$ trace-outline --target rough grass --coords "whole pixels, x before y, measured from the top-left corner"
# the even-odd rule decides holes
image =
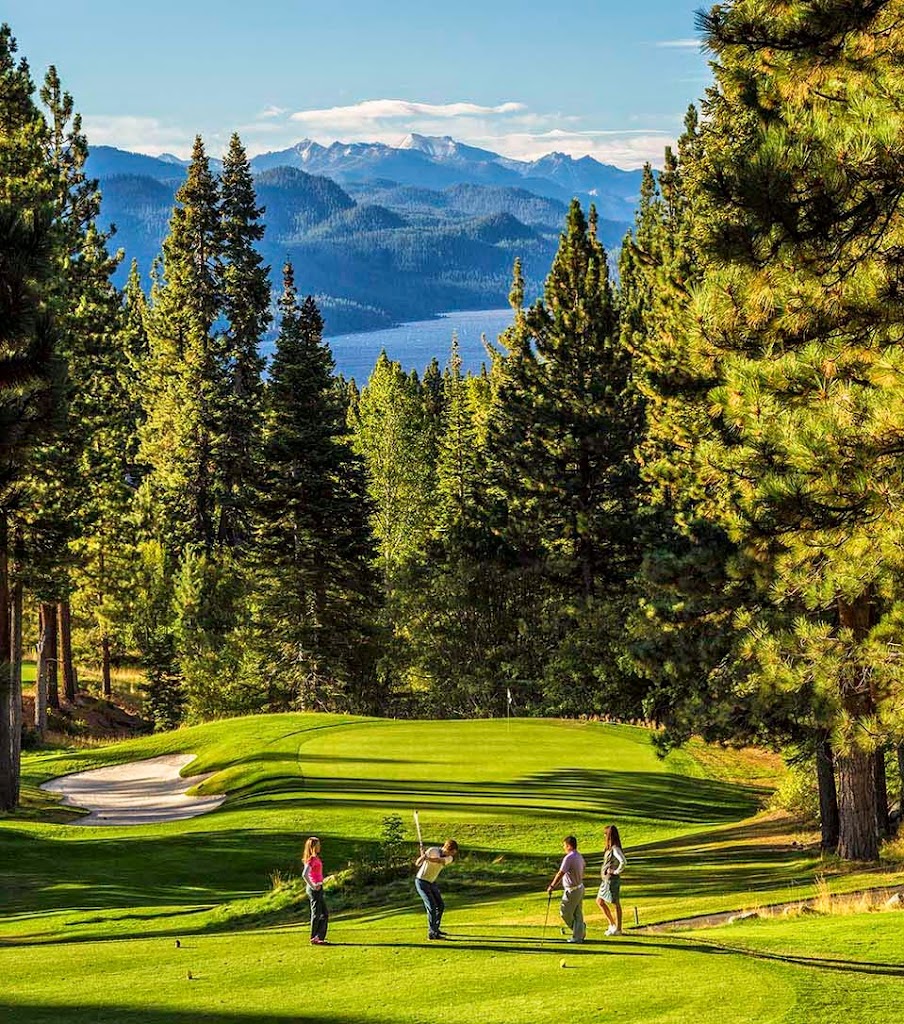
[[[678,936],[629,935],[608,942],[588,893],[589,943],[579,948],[563,946],[552,919],[544,937],[545,885],[558,860],[561,835],[576,832],[593,876],[599,871],[605,823],[619,824],[630,862],[623,891],[629,923],[636,905],[642,923],[817,895],[901,883],[894,864],[868,871],[825,862],[787,818],[758,812],[778,769],[768,757],[691,749],[658,761],[643,729],[579,722],[401,722],[333,716],[287,715],[230,720],[101,748],[40,751],[26,758],[27,812],[0,821],[0,1020],[14,1024],[183,1024],[275,1024],[286,1021],[354,1024],[465,1019],[476,1024],[529,1024],[567,1014],[583,1019],[671,1022],[708,1019],[718,1005],[720,1022],[823,1020],[857,1024],[904,1011],[900,984],[889,993],[888,978],[901,972],[904,912],[775,920]],[[36,787],[55,774],[185,750],[199,755],[188,772],[215,772],[200,790],[229,794],[221,810],[191,821],[134,828],[78,827]],[[416,806],[430,842],[456,835],[465,856],[442,876],[452,942],[425,943],[423,915],[407,876],[364,872],[359,865],[379,861],[382,817],[397,812],[409,827]],[[306,905],[297,878],[300,843],[312,831],[323,838],[326,869],[332,872],[333,948],[314,950],[306,942]]]

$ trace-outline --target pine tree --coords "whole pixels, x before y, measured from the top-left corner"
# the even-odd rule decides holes
[[[444,381],[442,433],[439,439],[436,470],[437,528],[442,533],[452,532],[465,526],[477,500],[475,492],[482,474],[482,454],[478,446],[477,431],[468,382],[462,373],[462,362],[457,335],[453,337],[450,358]]]
[[[611,648],[623,636],[628,587],[636,569],[634,519],[637,485],[633,449],[638,437],[639,413],[631,385],[630,360],[618,337],[618,317],[609,279],[606,255],[596,235],[596,212],[591,208],[589,220],[576,200],[571,206],[558,251],[546,283],[545,298],[521,312],[524,289],[517,266],[511,300],[516,308],[515,324],[502,338],[506,351],[497,370],[499,384],[487,437],[496,491],[503,500],[498,528],[520,562],[525,580],[533,579],[533,603],[525,608],[530,633],[547,653],[522,677],[544,679],[551,701],[562,711],[606,710],[592,704],[613,704],[623,687],[634,688],[634,681],[603,667],[620,661]],[[588,638],[595,638],[596,650],[587,646]]]
[[[144,619],[142,655],[149,668],[149,677],[163,688],[160,698],[152,689],[148,699],[161,705],[167,716],[177,711],[185,698],[174,696],[179,673],[188,670],[196,680],[203,680],[206,666],[180,664],[175,634],[178,623],[174,607],[164,608],[160,581],[172,588],[185,557],[210,556],[218,545],[222,515],[229,489],[224,461],[224,425],[228,416],[230,381],[222,340],[214,333],[222,305],[222,233],[218,188],[200,137],[195,142],[187,178],[178,191],[162,258],[157,265],[146,320],[148,355],[142,375],[143,407],[139,461],[147,467],[138,501],[144,548],[153,565],[146,578],[155,586],[152,593],[137,595]],[[209,643],[210,639],[190,644],[185,656]]]
[[[270,321],[269,270],[254,247],[264,236],[263,209],[257,206],[250,166],[238,135],[233,134],[224,160],[221,181],[222,252],[223,264],[223,313],[229,325],[222,340],[229,377],[229,404],[222,428],[224,437],[221,452],[225,475],[223,505],[218,532],[220,540],[231,546],[239,545],[248,534],[247,522],[257,463],[256,453],[262,419],[262,374],[264,361],[258,349]]]
[[[61,368],[56,352],[57,341],[52,298],[59,249],[52,175],[46,160],[47,127],[34,98],[34,87],[26,61],[16,59],[17,47],[7,24],[0,26],[0,349],[0,437],[4,456],[0,462],[0,810],[11,810],[18,804],[21,727],[21,630],[22,606],[20,537],[10,518],[22,504],[21,489],[30,472],[34,444],[54,420],[61,403],[59,383]],[[10,557],[16,580],[10,580]]]
[[[766,629],[751,615],[747,649],[759,687],[773,699],[811,692],[820,703],[836,748],[840,821],[839,853],[846,858],[873,860],[878,855],[875,746],[901,733],[892,711],[902,686],[895,644],[901,607],[897,582],[901,464],[897,453],[904,422],[898,376],[904,368],[898,297],[902,284],[898,251],[904,231],[897,200],[904,183],[895,139],[901,128],[901,84],[895,56],[904,37],[888,4],[854,5],[836,0],[822,4],[754,2],[719,6],[701,21],[716,59],[716,85],[706,105],[707,136],[696,183],[702,197],[699,246],[705,260],[703,282],[689,307],[696,335],[720,377],[710,396],[718,434],[700,451],[711,499],[708,513],[738,545],[737,572],[754,583],[778,612],[802,611]]]
[[[187,178],[176,194],[177,202],[152,291],[147,326],[149,353],[144,381],[146,421],[142,430],[141,461],[150,467],[145,487],[166,546],[178,557],[189,543],[211,552],[217,540],[219,520],[226,491],[222,430],[227,413],[229,382],[222,358],[222,348],[212,333],[221,309],[222,234],[219,210],[219,191],[199,136],[195,142]]]
[[[578,202],[574,200],[546,286],[546,298],[529,309],[506,364],[507,377],[498,394],[502,414],[491,437],[491,448],[503,455],[498,464],[506,491],[525,508],[525,517],[536,522],[547,561],[587,599],[607,583],[625,580],[633,572],[632,537],[636,471],[631,454],[640,422],[630,386],[630,361],[618,338],[618,319],[609,278],[606,254],[596,235],[596,211],[591,209],[588,222]],[[523,290],[516,277],[515,296]]]
[[[262,484],[257,506],[253,566],[255,579],[256,633],[261,665],[271,702],[277,706],[379,709],[376,688],[377,638],[373,624],[378,613],[378,589],[372,565],[375,552],[369,521],[371,511],[363,462],[351,450],[343,391],[332,376],[333,358],[322,338],[323,322],[311,296],[299,305],[291,264],[285,265],[278,338],[267,381]]]
[[[111,660],[114,651],[126,648],[136,565],[137,532],[133,505],[141,474],[137,464],[140,420],[139,378],[147,346],[144,328],[145,302],[136,265],[133,261],[123,296],[104,290],[97,298],[98,312],[104,311],[103,332],[91,349],[86,381],[76,400],[87,438],[78,469],[86,484],[83,533],[73,544],[78,559],[74,575],[73,615],[88,658],[101,667],[103,696],[112,697]]]
[[[59,266],[51,299],[67,366],[65,430],[62,426],[37,449],[30,485],[34,499],[22,518],[23,549],[27,568],[24,581],[42,603],[40,647],[50,652],[42,661],[47,670],[46,681],[39,672],[37,688],[53,707],[58,704],[60,692],[66,701],[74,700],[76,683],[72,648],[71,603],[80,542],[90,527],[90,452],[97,432],[103,430],[106,410],[99,397],[107,385],[107,352],[117,328],[118,295],[110,280],[120,260],[107,252],[109,236],[97,228],[101,199],[95,182],[86,177],[87,143],[71,95],[63,90],[56,68],[49,68],[40,94],[49,128],[45,158],[53,185]],[[61,689],[57,685],[57,662],[60,668]]]

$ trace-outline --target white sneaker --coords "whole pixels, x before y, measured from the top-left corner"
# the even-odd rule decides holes
[[[607,929],[605,933],[608,937],[618,933],[615,925],[610,925]]]

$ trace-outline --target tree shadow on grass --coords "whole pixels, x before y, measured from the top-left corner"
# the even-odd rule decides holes
[[[493,810],[508,813],[524,813],[574,817],[591,813],[594,817],[637,818],[686,824],[736,821],[755,813],[766,791],[760,788],[659,772],[626,772],[580,769],[566,769],[536,774],[506,782],[429,779],[409,780],[315,775],[301,775],[296,771],[270,776],[231,792],[228,806],[260,809],[298,807],[330,795],[343,807],[373,808],[376,804],[389,810],[396,810],[427,807],[448,814],[451,809],[457,815]]]
[[[6,1024],[187,1024],[189,1020],[193,1024],[390,1024],[390,1019],[382,1016],[350,1016],[346,1013],[339,1014],[295,1012],[282,1014],[212,1011],[205,1012],[194,1009],[165,1009],[154,1007],[140,1008],[91,1004],[65,1005],[41,1005],[37,1004],[0,1002],[0,1019]]]
[[[271,872],[298,873],[299,839],[289,832],[238,830],[106,837],[99,830],[76,842],[8,830],[0,831],[0,902],[8,915],[122,911],[125,919],[148,920],[185,915],[185,923],[212,906],[263,897],[269,890]],[[768,822],[708,831],[633,848],[629,844],[630,873],[625,880],[625,900],[682,898],[755,892],[811,882],[816,861],[810,852],[790,849],[779,837],[783,826]],[[443,889],[459,904],[517,897],[528,899],[548,877],[550,857],[475,849],[450,873]],[[250,906],[247,913],[229,914],[221,921],[199,921],[187,931],[223,931],[287,920],[286,912]],[[408,912],[416,901],[405,880],[381,897],[395,905],[367,907],[350,891],[344,898],[348,907],[381,913]],[[337,864],[357,856],[378,857],[379,842],[354,843],[326,834],[325,839]],[[588,851],[591,875],[598,869],[599,851]],[[295,919],[307,908],[297,907]],[[173,934],[186,933],[181,926]]]

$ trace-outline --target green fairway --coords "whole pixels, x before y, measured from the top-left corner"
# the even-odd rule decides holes
[[[818,999],[820,1020],[872,1021],[874,1008],[904,1010],[894,977],[903,974],[904,914],[792,919],[672,935],[633,933],[608,941],[591,897],[599,870],[605,823],[619,824],[629,860],[624,891],[627,924],[636,905],[642,923],[775,902],[813,893],[817,874],[828,871],[811,848],[791,848],[787,822],[757,814],[765,789],[728,780],[714,758],[680,752],[658,761],[645,730],[594,723],[541,721],[402,722],[320,715],[281,715],[224,721],[102,748],[30,754],[25,762],[26,809],[0,822],[0,978],[0,1020],[14,1022],[254,1022],[406,1022],[466,1018],[476,1022],[535,1022],[573,1011],[599,1020],[604,1010],[630,1021],[704,1020],[716,1004],[722,1021],[807,1021],[809,1000]],[[418,807],[428,842],[456,836],[465,855],[441,877],[452,941],[427,944],[422,910],[409,880],[335,893],[330,948],[314,949],[307,942],[306,905],[271,892],[271,874],[298,875],[300,844],[307,833],[321,835],[327,872],[377,853],[384,815],[399,813],[414,840],[410,811]],[[37,790],[39,782],[59,774],[171,752],[196,752],[190,773],[214,772],[201,791],[229,794],[221,810],[189,821],[127,828],[84,828]],[[561,836],[576,832],[588,862],[589,943],[577,948],[563,945],[553,919],[543,942],[544,888],[558,861]],[[892,883],[893,875],[847,872],[829,880],[839,890]],[[769,772],[738,759],[733,774],[753,780]]]

